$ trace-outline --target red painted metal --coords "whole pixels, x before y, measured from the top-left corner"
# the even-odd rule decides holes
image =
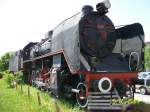
[[[109,72],[96,72],[94,73],[86,71],[79,71],[79,74],[86,75],[88,75],[91,80],[94,79],[99,79],[103,77],[107,77],[111,79],[126,79],[137,78],[137,72],[111,72],[113,73]]]
[[[132,79],[138,78],[137,77],[137,72],[129,72],[115,73],[101,72],[95,73],[84,71],[80,71],[79,74],[85,75],[85,82],[87,86],[86,91],[86,96],[88,96],[88,94],[90,86],[90,81],[93,80],[99,80],[104,77],[107,77],[111,79],[113,84],[113,80],[118,79],[123,80],[126,84],[130,84]]]
[[[40,75],[40,79],[41,77],[44,81],[47,77],[48,79],[48,76],[49,68],[43,68],[41,71],[39,77]]]

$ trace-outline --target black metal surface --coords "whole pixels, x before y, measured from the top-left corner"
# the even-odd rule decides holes
[[[103,16],[101,16],[95,12],[88,14],[83,17],[80,21],[79,25],[80,41],[80,48],[82,53],[90,56],[99,58],[104,57],[108,55],[112,52],[112,50],[115,45],[115,39],[112,39],[110,33],[114,31],[114,26],[110,19],[105,15]]]
[[[144,33],[142,25],[138,23],[134,23],[134,24],[127,25],[123,27],[119,28],[114,31],[113,35],[116,39],[117,40],[116,43],[115,48],[113,50],[114,53],[120,53],[124,55],[127,60],[128,64],[129,62],[129,57],[131,53],[132,52],[136,52],[139,56],[139,64],[136,70],[134,67],[134,63],[132,66],[133,68],[130,69],[133,71],[140,71],[144,70],[144,49],[143,51],[144,47]]]

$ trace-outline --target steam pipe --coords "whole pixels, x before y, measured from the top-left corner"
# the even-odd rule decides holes
[[[71,92],[79,94],[80,92],[80,90],[76,89],[71,89]]]

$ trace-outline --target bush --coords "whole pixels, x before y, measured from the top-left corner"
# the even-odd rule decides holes
[[[0,80],[3,76],[3,73],[0,72]]]
[[[124,105],[127,104],[138,105],[140,102],[136,100],[130,99],[113,99],[112,102],[112,104],[120,104]]]
[[[23,78],[23,72],[21,71],[19,71],[14,74],[9,71],[5,71],[4,74],[4,78],[9,86],[11,87],[15,87],[16,84],[19,84],[24,83]]]
[[[24,83],[23,74],[23,72],[21,71],[19,71],[15,73],[15,75],[16,79],[15,79],[18,84]]]
[[[14,74],[10,73],[9,74],[5,73],[4,77],[7,83],[10,87],[14,87],[13,82],[15,81],[15,77]]]

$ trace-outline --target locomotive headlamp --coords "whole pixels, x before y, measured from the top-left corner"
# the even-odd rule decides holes
[[[104,3],[105,6],[108,10],[111,6],[110,1],[108,0],[100,0],[100,3]]]
[[[98,83],[98,87],[100,91],[104,93],[109,92],[112,88],[112,83],[110,79],[106,77],[104,77],[100,79]]]
[[[111,6],[111,4],[109,0],[104,0],[104,3],[107,9],[109,9]]]

